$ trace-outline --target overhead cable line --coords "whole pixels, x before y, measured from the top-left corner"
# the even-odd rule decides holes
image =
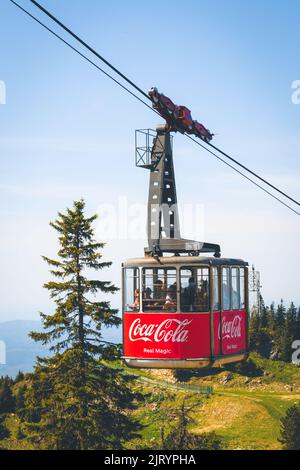
[[[91,59],[81,52],[71,44],[58,34],[33,15],[20,5],[16,2],[14,0],[10,0],[11,4],[12,3],[27,15],[58,39],[87,61],[112,80],[118,85],[125,90],[150,109],[154,111],[152,107],[145,102],[128,88],[121,83],[94,62]]]
[[[151,98],[139,87],[126,76],[117,69],[94,49],[90,46],[71,30],[35,0],[31,0],[32,3],[56,23],[82,44],[85,47],[94,54],[107,65],[111,68],[117,73],[125,80],[145,97],[151,101]],[[244,165],[229,155],[212,144],[208,143],[213,149],[219,152],[224,156],[245,170],[282,195],[300,207],[300,203],[256,173],[248,168]]]
[[[297,205],[300,206],[300,203],[278,188],[251,170],[241,163],[236,160],[232,157],[209,142],[208,145],[217,151],[248,172],[260,180],[264,183],[284,196],[290,200]]]
[[[15,1],[13,0],[9,0],[17,7],[39,24],[49,32],[94,66],[130,94],[158,115],[161,115],[142,99],[104,70],[95,63],[71,44],[29,12]],[[52,19],[90,51],[110,67],[123,78],[148,99],[151,99],[148,95],[105,59],[86,43],[39,4],[35,0],[31,0],[31,2],[44,12],[48,16]],[[243,173],[210,150],[198,141],[190,136],[189,134],[185,133],[185,135],[208,152],[217,158],[229,167],[235,171],[286,207],[298,215],[300,215],[300,213],[281,200]],[[300,206],[299,202],[289,196],[278,188],[267,181],[227,154],[210,143],[206,143],[211,147],[244,169],[263,182],[289,199],[296,204]]]
[[[249,177],[232,165],[219,156],[215,153],[210,150],[203,145],[197,140],[192,137],[188,134],[185,134],[186,136],[211,154],[226,165],[251,182],[256,186],[276,200],[289,209],[295,213],[295,214],[300,215],[300,212],[297,211],[293,208],[277,197],[269,191]]]
[[[151,98],[139,87],[127,77],[119,70],[115,67],[95,50],[90,46],[76,34],[66,26],[53,15],[37,2],[35,0],[31,0],[31,2],[50,18],[55,22],[78,41],[91,52],[95,55],[114,71],[116,73],[120,76],[145,97],[149,100],[151,100]]]

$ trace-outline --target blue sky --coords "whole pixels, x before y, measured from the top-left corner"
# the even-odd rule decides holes
[[[108,79],[23,14],[7,0],[0,0],[0,79],[6,82],[7,103],[0,106],[1,205],[1,302],[0,319],[37,318],[39,310],[49,311],[52,306],[41,285],[50,277],[41,259],[42,254],[54,256],[57,249],[55,235],[47,224],[55,215],[81,196],[86,199],[88,212],[96,212],[101,204],[110,203],[117,207],[120,197],[128,197],[128,204],[147,203],[148,173],[134,167],[134,129],[155,127],[158,118],[152,112],[126,94]],[[291,104],[292,82],[300,78],[299,61],[299,2],[218,0],[212,1],[142,1],[40,0],[43,4],[145,90],[155,85],[179,104],[187,104],[195,118],[217,133],[215,144],[300,200],[300,105]],[[280,205],[183,137],[175,135],[174,152],[179,201],[184,204],[200,204],[203,210],[203,224],[199,236],[207,241],[221,243],[223,256],[244,258],[260,270],[265,301],[294,300],[300,305],[299,278],[299,218]],[[141,255],[146,241],[146,230],[145,240],[108,239],[104,257],[115,262],[106,276],[120,286],[120,263],[126,258]],[[27,0],[18,0],[20,4],[50,24]],[[190,227],[186,223],[182,228],[183,235],[190,236]],[[101,227],[97,227],[97,236],[101,237]],[[119,307],[119,296],[113,302]]]

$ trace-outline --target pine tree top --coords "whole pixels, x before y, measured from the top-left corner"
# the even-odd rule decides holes
[[[101,250],[106,244],[95,240],[93,224],[98,215],[93,215],[88,218],[85,214],[85,203],[82,199],[78,201],[74,201],[72,209],[66,209],[65,213],[59,212],[56,220],[49,223],[58,233],[59,248],[57,259],[51,259],[45,256],[42,257],[50,267],[50,273],[56,278],[44,284],[56,304],[55,312],[50,315],[40,313],[45,332],[31,333],[33,339],[45,343],[52,343],[51,350],[57,353],[71,348],[81,354],[91,356],[104,354],[105,348],[102,342],[101,330],[103,326],[111,326],[118,325],[122,322],[117,315],[118,311],[111,308],[110,303],[106,298],[96,298],[100,294],[104,295],[113,294],[119,290],[109,280],[92,279],[88,277],[95,271],[99,271],[111,266],[111,262],[103,261]]]

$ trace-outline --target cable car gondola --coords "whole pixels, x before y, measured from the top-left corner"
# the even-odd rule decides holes
[[[300,216],[298,211],[252,179],[256,178],[298,206],[299,202],[222,150],[211,144],[213,134],[200,123],[192,120],[190,110],[183,106],[177,106],[154,87],[147,94],[138,86],[36,1],[32,0],[33,4],[130,85],[136,92],[129,89],[55,32],[18,4],[12,3],[57,38],[138,100],[151,109],[144,98],[152,100],[152,109],[166,119],[167,125],[158,128],[151,150],[149,144],[150,132],[140,131],[146,138],[146,146],[136,146],[137,165],[150,170],[150,184],[148,210],[148,244],[144,258],[129,260],[123,264],[123,324],[124,360],[127,365],[137,367],[200,367],[210,364],[240,361],[248,357],[248,274],[247,263],[241,260],[220,258],[220,249],[218,245],[185,240],[180,237],[170,132],[180,132],[185,135],[284,206]],[[250,177],[223,159],[220,154],[251,175]],[[215,153],[190,136],[198,137],[207,143]],[[202,257],[203,253],[213,253],[214,257]],[[155,298],[159,290],[160,296]]]
[[[148,243],[144,257],[126,260],[122,265],[123,339],[124,352],[123,361],[127,366],[142,368],[197,368],[245,360],[248,356],[248,263],[239,259],[220,258],[220,245],[184,239],[180,237],[180,233],[171,137],[169,127],[164,125],[157,127],[155,135],[151,130],[136,130],[136,165],[150,170],[150,182],[148,202]],[[147,140],[143,146],[138,143],[140,135]],[[153,146],[148,144],[153,137]]]

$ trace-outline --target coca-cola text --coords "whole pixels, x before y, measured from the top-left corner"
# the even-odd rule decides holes
[[[185,319],[181,320],[175,318],[167,319],[163,320],[160,324],[146,323],[141,323],[141,318],[136,318],[132,323],[129,330],[129,339],[134,342],[136,341],[155,342],[178,342],[182,343],[188,341],[188,330],[186,327],[192,323],[192,320]]]

